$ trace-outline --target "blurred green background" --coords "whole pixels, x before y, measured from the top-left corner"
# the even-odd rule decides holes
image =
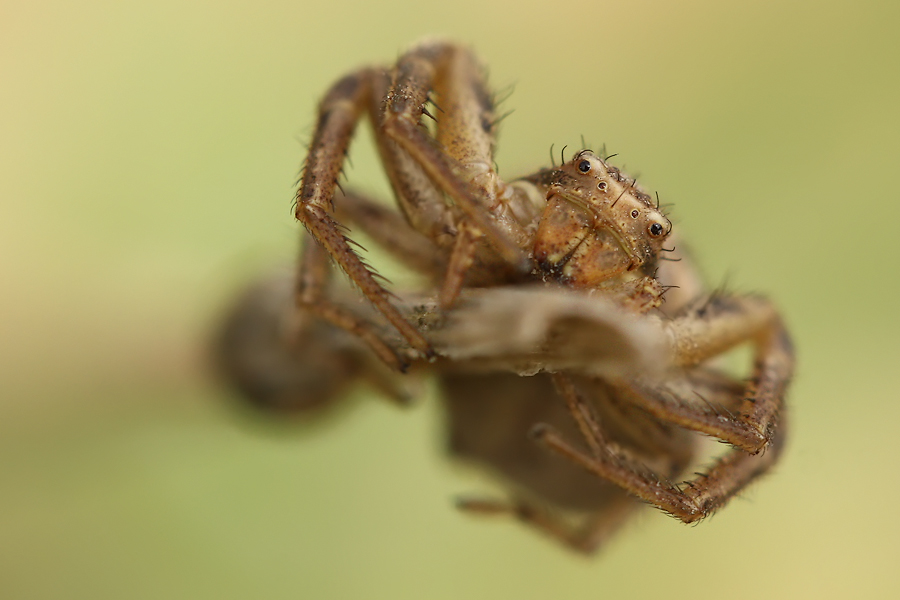
[[[454,3],[385,2],[87,2],[1,3],[0,12],[0,598],[594,598],[599,597],[900,598],[900,521],[895,500],[900,493],[898,264],[900,124],[900,2],[580,2],[461,0]],[[674,205],[675,224],[691,243],[711,283],[766,292],[778,301],[796,338],[800,362],[791,395],[791,445],[775,472],[700,527],[686,527],[648,508],[593,560],[576,557],[514,523],[472,520],[452,509],[451,498],[487,485],[443,459],[439,405],[430,397],[408,412],[358,394],[348,408],[317,425],[270,427],[242,419],[208,375],[204,352],[209,333],[230,296],[251,276],[294,258],[299,230],[290,213],[294,180],[319,96],[338,75],[365,62],[391,62],[404,47],[431,33],[471,43],[489,66],[495,87],[516,83],[500,138],[499,167],[509,177],[545,165],[550,144],[606,143],[618,163]],[[386,196],[385,181],[365,133],[354,149],[350,184]]]

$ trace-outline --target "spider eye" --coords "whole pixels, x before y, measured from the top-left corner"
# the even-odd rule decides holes
[[[663,232],[663,228],[661,224],[657,223],[653,223],[649,229],[650,234],[655,237],[660,236]]]
[[[607,186],[607,183],[604,181],[600,181],[598,184],[598,189],[601,190],[606,190]]]
[[[578,165],[578,169],[583,173],[585,173],[589,172],[591,168],[591,163],[587,160],[582,160]]]
[[[633,209],[631,212],[631,217],[636,219],[639,215],[639,211],[637,209]],[[652,226],[651,229],[652,231]]]

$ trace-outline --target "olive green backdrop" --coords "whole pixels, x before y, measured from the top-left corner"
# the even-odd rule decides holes
[[[900,596],[900,532],[898,280],[900,93],[900,4],[893,2],[588,2],[557,4],[533,1],[381,2],[88,2],[2,3],[0,9],[0,596],[4,598],[843,598]],[[250,276],[294,257],[298,228],[291,218],[292,187],[318,97],[336,77],[362,63],[391,61],[407,45],[434,33],[472,44],[490,68],[495,86],[516,85],[500,135],[500,172],[517,175],[548,163],[550,144],[606,143],[616,160],[674,206],[675,225],[691,243],[711,283],[770,294],[780,304],[796,339],[800,361],[791,395],[791,446],[776,470],[709,521],[690,528],[647,508],[594,560],[573,556],[517,524],[469,519],[452,509],[452,496],[489,486],[442,457],[440,408],[432,396],[408,412],[360,394],[321,424],[272,427],[243,418],[205,373],[204,343],[228,297]],[[386,185],[365,134],[353,150],[352,185],[387,196]]]

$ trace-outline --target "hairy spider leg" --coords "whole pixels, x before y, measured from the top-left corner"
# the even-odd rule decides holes
[[[340,222],[347,222],[358,228],[395,259],[416,272],[434,279],[440,277],[446,269],[447,261],[446,254],[430,239],[412,227],[402,214],[356,191],[337,194],[335,213]]]
[[[412,227],[402,214],[366,196],[353,191],[339,195],[335,213],[339,220],[357,226],[377,244],[394,258],[414,271],[428,277],[433,281],[440,281],[441,277],[449,277],[448,268],[448,258],[446,252],[433,241]],[[492,272],[483,265],[473,264],[468,268],[481,281],[489,280]]]
[[[511,433],[503,430],[507,423],[499,423],[493,442],[473,441],[464,434],[456,440],[457,448],[464,456],[484,461],[513,478],[519,485],[510,499],[466,497],[457,500],[457,508],[476,515],[511,517],[581,553],[592,554],[624,523],[629,512],[640,506],[640,502],[624,490],[611,486],[600,493],[590,480],[591,474],[587,472],[575,479],[559,479],[556,484],[582,497],[573,505],[561,498],[549,505],[541,501],[542,493],[531,485],[536,482],[503,470],[503,462],[514,461],[511,455],[497,452],[496,444]],[[559,426],[566,426],[554,417],[555,409],[548,406],[547,392],[553,394],[554,384],[567,384],[570,377],[590,391],[590,406],[581,407],[596,423],[601,420],[606,431],[616,432],[610,438],[629,449],[653,466],[661,477],[673,477],[683,471],[693,457],[694,437],[682,429],[659,422],[629,402],[618,399],[616,390],[602,380],[574,375],[543,375],[538,376],[530,386],[521,387],[521,383],[511,392],[505,388],[511,406],[521,405],[525,411],[537,410],[537,415],[544,415]],[[469,402],[494,402],[497,391],[488,381],[486,389],[456,388],[465,397],[460,405],[452,394],[447,398],[448,406],[455,405],[457,414]],[[489,421],[502,417],[499,405],[479,413],[480,420]],[[515,423],[522,422],[522,415],[509,414],[505,417]],[[535,385],[544,390],[539,396],[530,395]],[[564,409],[560,413],[564,417],[573,413]],[[596,453],[601,449],[588,439]],[[522,428],[521,434],[524,442],[526,428]],[[584,494],[591,499],[583,505]],[[466,422],[464,417],[456,426]],[[550,385],[540,386],[544,380]],[[577,435],[578,429],[570,428]]]
[[[466,276],[472,267],[474,262],[479,240],[481,236],[479,230],[468,222],[464,221],[459,224],[457,238],[451,254],[449,264],[443,284],[439,291],[438,301],[440,308],[446,310],[452,308],[465,284]]]
[[[716,425],[698,413],[696,421],[684,421],[683,426],[712,434],[753,454],[763,450],[772,439],[784,406],[783,399],[793,374],[794,362],[794,351],[791,339],[773,304],[763,297],[750,295],[727,295],[715,294],[701,305],[667,324],[674,343],[675,364],[684,367],[691,367],[720,354],[742,343],[751,342],[755,351],[753,372],[745,390],[736,420],[741,424],[716,429]],[[677,415],[661,411],[660,418],[677,422]]]
[[[331,266],[327,251],[310,235],[306,235],[303,244],[299,272],[296,281],[296,302],[297,306],[320,318],[357,336],[368,345],[383,362],[400,371],[406,371],[408,364],[389,343],[384,340],[372,322],[357,316],[350,311],[329,299],[326,294],[327,283]]]
[[[491,99],[472,53],[450,44],[440,42],[416,47],[399,59],[391,82],[386,70],[373,68],[362,69],[339,80],[320,103],[318,121],[297,195],[296,216],[367,297],[412,346],[427,357],[435,355],[429,343],[392,305],[389,292],[375,280],[372,272],[357,255],[329,213],[352,134],[364,112],[371,118],[381,154],[398,199],[413,227],[437,240],[448,235],[453,246],[448,277],[441,296],[443,305],[450,306],[464,284],[465,271],[471,266],[480,236],[484,236],[505,261],[527,271],[528,259],[515,240],[525,239],[523,231],[511,216],[489,211],[497,207],[496,188],[504,185],[492,170],[494,126]],[[438,93],[448,110],[443,111],[433,139],[420,124],[431,92]],[[461,236],[454,226],[451,209],[443,203],[444,192],[469,222]],[[483,170],[467,178],[461,173],[472,167]],[[348,320],[339,318],[334,323],[344,327]]]
[[[546,426],[537,426],[533,432],[535,439],[549,449],[578,464],[597,476],[616,484],[637,497],[686,523],[692,523],[710,514],[745,487],[751,481],[764,472],[775,462],[782,447],[783,432],[779,432],[771,451],[758,455],[751,455],[734,448],[717,460],[711,468],[682,483],[684,489],[668,481],[663,481],[636,462],[630,460],[626,450],[620,448],[615,454],[605,451],[601,457],[590,456],[568,443],[554,430]]]
[[[434,351],[419,331],[401,315],[391,302],[391,295],[375,278],[374,274],[353,250],[338,224],[329,213],[338,179],[350,141],[361,115],[367,108],[373,80],[379,73],[373,69],[364,69],[339,80],[326,95],[319,107],[319,117],[297,194],[296,216],[319,244],[304,244],[298,277],[298,303],[304,307],[309,307],[321,317],[338,326],[361,335],[389,365],[402,368],[404,363],[365,326],[346,312],[332,306],[317,310],[312,304],[322,297],[322,289],[327,281],[324,251],[333,258],[372,303],[414,348],[427,357],[434,356]]]
[[[436,278],[446,269],[446,257],[432,241],[411,227],[404,216],[363,195],[354,192],[344,193],[337,194],[335,213],[339,220],[356,226],[403,264],[422,274]],[[320,247],[304,249],[301,258],[301,266],[297,281],[297,299],[303,309],[330,323],[358,336],[387,364],[399,370],[405,370],[407,365],[390,343],[383,338],[377,325],[337,304],[326,293],[327,283],[331,270],[327,253]],[[313,238],[307,237],[303,244],[317,245]]]
[[[672,326],[684,335],[701,336],[693,343],[683,339],[676,342],[676,363],[687,365],[703,361],[743,341],[754,342],[757,354],[751,379],[732,403],[741,411],[735,416],[726,407],[702,409],[679,395],[679,391],[671,386],[659,390],[642,383],[612,384],[626,397],[660,420],[712,435],[732,444],[732,448],[703,473],[678,485],[660,479],[636,460],[628,450],[610,443],[588,405],[565,375],[555,375],[554,380],[593,455],[589,455],[569,444],[549,426],[538,425],[533,432],[535,439],[550,449],[689,524],[709,515],[774,463],[783,447],[786,436],[782,400],[793,371],[793,350],[788,336],[770,303],[754,296],[729,296],[711,300],[701,308],[674,322]]]
[[[635,454],[652,461],[664,478],[680,474],[693,458],[693,444],[685,444],[683,436],[675,436],[658,422],[645,418],[635,406],[618,398],[616,390],[603,380],[582,378],[565,374],[555,374],[551,376],[555,386],[566,401],[567,407],[594,457],[602,456],[606,448],[617,447],[603,432],[596,408],[602,407],[604,427],[619,432],[619,440]],[[516,498],[507,501],[491,499],[465,498],[457,501],[457,508],[479,515],[508,515],[556,540],[570,549],[583,554],[593,554],[624,524],[629,513],[641,504],[624,489],[619,494],[609,495],[599,506],[575,521],[524,499]],[[597,407],[591,402],[580,402],[573,381],[573,377],[590,386],[604,398]]]
[[[382,114],[382,128],[386,135],[408,154],[447,195],[468,222],[465,232],[455,237],[449,271],[441,293],[441,304],[447,308],[452,304],[464,284],[464,273],[472,263],[482,236],[494,248],[503,260],[523,272],[530,270],[530,261],[520,246],[527,236],[514,218],[504,212],[502,203],[497,197],[497,190],[506,187],[493,170],[495,122],[492,99],[475,58],[469,50],[450,44],[438,42],[413,48],[398,61],[392,88],[387,95]],[[441,107],[434,138],[420,125],[423,109],[431,93],[437,93]]]

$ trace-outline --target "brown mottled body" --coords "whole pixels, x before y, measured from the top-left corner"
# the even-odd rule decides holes
[[[793,352],[787,332],[771,302],[757,296],[705,295],[689,259],[675,243],[671,223],[636,182],[591,150],[581,150],[565,163],[507,183],[493,168],[496,121],[492,97],[471,51],[447,42],[427,42],[403,54],[393,68],[363,68],[338,81],[324,97],[297,196],[296,215],[308,231],[294,289],[294,304],[276,319],[302,323],[281,337],[266,337],[270,355],[283,355],[275,364],[252,363],[245,338],[228,335],[220,346],[226,373],[263,406],[254,378],[285,383],[281,399],[299,393],[290,365],[314,378],[322,396],[334,400],[340,395],[336,380],[373,379],[394,396],[393,374],[373,370],[365,345],[389,368],[436,373],[445,391],[452,453],[488,467],[509,483],[514,497],[508,501],[466,499],[459,506],[472,512],[511,514],[581,551],[595,550],[640,498],[687,523],[701,519],[721,506],[776,460],[784,441],[783,399],[793,370]],[[355,193],[335,192],[353,130],[361,118],[369,119],[400,210],[394,211]],[[418,308],[385,288],[352,248],[346,225],[360,229],[409,268],[427,276],[432,282]],[[737,380],[712,368],[719,355],[744,343],[754,347],[754,363],[748,381]],[[705,472],[677,481],[695,460],[695,441],[705,434],[731,445]],[[362,306],[337,298],[330,289],[331,260],[346,273],[370,304]],[[580,327],[604,333],[586,343],[632,344],[632,354],[613,346],[575,356],[560,342],[578,337]],[[650,369],[604,357],[651,355],[656,346],[664,347],[663,358]],[[250,302],[234,315],[232,322],[253,322],[261,307]],[[578,516],[574,522],[548,512],[543,505]],[[495,331],[500,323],[517,323],[518,331]],[[332,359],[335,370],[309,366]],[[310,314],[333,326],[321,330]],[[356,343],[349,353],[340,339]],[[308,396],[296,408],[315,404]],[[509,344],[490,338],[510,337]]]

